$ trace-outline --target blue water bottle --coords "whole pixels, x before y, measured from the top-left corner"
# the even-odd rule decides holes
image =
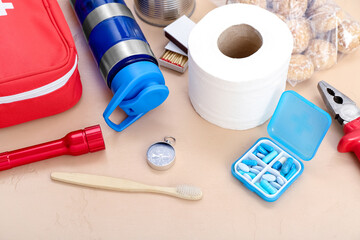
[[[169,93],[169,91],[165,84],[164,78],[160,70],[156,59],[140,28],[136,22],[133,15],[123,0],[70,0],[79,20],[102,75],[107,85],[112,91],[114,95],[103,114],[106,123],[112,128],[117,131],[123,130],[142,116],[149,111],[155,108],[165,101]],[[113,122],[108,118],[118,106],[128,115],[126,119],[119,124]]]

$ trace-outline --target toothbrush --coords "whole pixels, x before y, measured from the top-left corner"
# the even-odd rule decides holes
[[[188,200],[200,200],[203,196],[201,189],[193,186],[187,185],[179,185],[175,187],[168,187],[152,186],[148,185],[125,179],[116,178],[104,176],[76,173],[57,172],[53,172],[51,175],[51,179],[62,182],[93,188],[110,190],[114,191],[129,192],[133,192],[154,193],[163,194]]]

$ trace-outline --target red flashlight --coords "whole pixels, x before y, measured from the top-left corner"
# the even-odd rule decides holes
[[[102,134],[100,126],[96,125],[80,130],[74,131],[69,133],[64,137],[60,139],[45,143],[8,152],[0,153],[0,171],[5,170],[22,165],[46,159],[63,155],[71,155],[75,156],[83,154],[90,152],[94,152],[99,151],[105,149],[105,145]]]

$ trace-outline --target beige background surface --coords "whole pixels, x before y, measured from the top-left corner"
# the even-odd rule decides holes
[[[182,75],[167,69],[162,68],[170,94],[165,103],[147,114],[123,132],[118,133],[108,128],[101,116],[112,95],[102,80],[68,1],[58,0],[68,22],[78,49],[80,70],[83,86],[83,95],[79,103],[72,109],[61,114],[0,130],[0,152],[11,150],[59,138],[68,132],[99,123],[102,127],[107,149],[101,152],[76,157],[64,156],[0,172],[0,240],[27,239],[211,239],[360,239],[360,164],[353,153],[337,153],[336,146],[342,135],[342,128],[334,122],[313,160],[305,163],[305,170],[298,180],[274,203],[266,202],[247,189],[231,175],[230,165],[247,150],[258,138],[267,136],[266,124],[247,131],[226,130],[211,124],[199,117],[192,107],[187,94],[187,73]],[[152,194],[130,194],[83,188],[51,181],[49,174],[53,171],[83,172],[131,179],[149,184],[169,186],[185,183],[201,187],[205,196],[201,201],[193,202]],[[360,104],[360,51],[341,59],[337,66],[327,71],[316,73],[312,79],[293,88],[288,85],[286,89],[293,89],[320,107],[325,108],[316,87],[317,81],[326,80]],[[170,170],[163,172],[154,171],[146,164],[145,153],[150,145],[168,135],[176,137],[177,162]],[[156,56],[160,55],[167,41],[161,29],[138,21]],[[360,0],[339,0],[338,4],[360,22]],[[214,6],[210,1],[198,0],[192,20],[197,21]],[[126,3],[132,6],[132,0]]]

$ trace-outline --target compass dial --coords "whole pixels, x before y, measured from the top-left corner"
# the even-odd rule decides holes
[[[147,155],[148,163],[153,167],[156,169],[160,170],[164,170],[170,167],[175,159],[175,151],[173,147],[169,144],[163,142],[159,142],[152,145],[148,150]],[[166,168],[164,169],[157,169],[159,168]]]

